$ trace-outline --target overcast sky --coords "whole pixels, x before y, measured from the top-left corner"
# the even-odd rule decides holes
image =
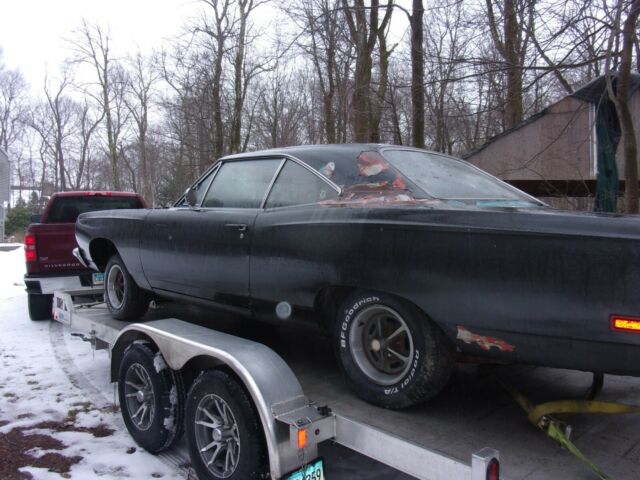
[[[135,53],[138,49],[147,54],[153,49],[159,49],[166,40],[170,40],[180,34],[184,25],[191,19],[199,17],[203,9],[200,0],[0,0],[0,48],[3,52],[4,63],[10,68],[20,70],[30,85],[32,93],[38,94],[42,91],[45,73],[56,78],[61,63],[72,54],[69,44],[65,39],[73,38],[73,32],[79,28],[83,19],[110,29],[112,51],[116,57]],[[265,31],[264,27],[272,23],[281,6],[285,6],[292,0],[274,0],[269,4],[261,6],[259,14],[253,16],[252,20]],[[395,11],[389,45],[398,42],[407,32],[408,24],[402,11]],[[398,0],[398,4],[409,7],[409,0]]]
[[[72,32],[80,26],[82,18],[110,27],[114,53],[118,55],[135,52],[138,45],[143,53],[159,47],[164,39],[179,35],[181,26],[191,17],[197,16],[200,9],[197,0],[2,0],[0,4],[0,47],[3,51],[4,62],[11,68],[19,68],[34,90],[39,90],[42,85],[46,68],[55,73],[62,61],[70,55],[69,45],[63,40],[72,36]]]

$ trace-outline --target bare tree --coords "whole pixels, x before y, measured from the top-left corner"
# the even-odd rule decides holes
[[[123,96],[125,104],[135,124],[135,134],[137,142],[143,196],[150,204],[154,205],[152,182],[153,177],[147,150],[147,141],[149,125],[149,111],[152,105],[155,85],[159,78],[159,72],[146,60],[139,51],[130,61],[130,70],[127,76],[127,95]]]
[[[99,92],[95,97],[103,110],[106,128],[108,155],[111,166],[111,183],[115,190],[120,190],[120,180],[118,166],[117,137],[115,131],[112,102],[113,87],[112,82],[113,59],[110,50],[110,33],[104,31],[100,25],[92,25],[83,19],[81,28],[75,33],[76,37],[71,43],[76,53],[76,61],[90,65],[95,71]]]
[[[385,6],[384,18],[379,22],[379,13],[380,5],[379,0],[371,0],[370,7],[366,6],[364,0],[354,0],[354,6],[350,5],[348,0],[342,0],[343,7],[352,42],[354,44],[356,57],[353,78],[353,90],[351,107],[352,111],[352,120],[355,142],[378,141],[374,139],[378,134],[377,128],[372,129],[372,110],[371,91],[373,64],[373,54],[376,43],[386,31],[393,12],[393,0],[389,0]]]
[[[623,153],[625,177],[625,208],[628,213],[639,213],[638,165],[637,144],[631,112],[629,105],[629,98],[634,41],[637,35],[636,30],[640,13],[640,0],[619,0],[616,8],[614,28],[612,30],[609,45],[609,53],[617,41],[614,39],[620,35],[620,25],[623,12],[627,14],[621,32],[622,36],[621,43],[620,60],[617,77],[617,87],[614,91],[609,71],[610,60],[607,61],[606,74],[609,96],[615,104],[623,141]]]

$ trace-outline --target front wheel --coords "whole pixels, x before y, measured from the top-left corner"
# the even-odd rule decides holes
[[[145,291],[139,288],[132,278],[120,256],[116,254],[111,257],[108,262],[105,271],[105,285],[104,296],[106,304],[112,317],[119,320],[134,320],[142,316],[148,310],[150,299],[149,294]]]
[[[184,390],[180,376],[167,366],[160,353],[152,351],[148,343],[136,342],[125,349],[119,370],[118,385],[119,399],[124,422],[132,438],[142,447],[152,453],[157,453],[169,447],[181,436],[183,424]]]
[[[339,310],[334,332],[334,337],[339,363],[352,388],[358,396],[369,402],[386,408],[399,409],[422,403],[438,394],[446,384],[451,374],[454,363],[454,353],[452,344],[442,331],[415,306],[391,296],[378,293],[360,291],[351,295]]]

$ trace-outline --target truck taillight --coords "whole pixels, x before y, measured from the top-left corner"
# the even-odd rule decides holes
[[[37,260],[36,239],[36,235],[29,233],[25,235],[24,240],[25,254],[26,262],[34,262]]]

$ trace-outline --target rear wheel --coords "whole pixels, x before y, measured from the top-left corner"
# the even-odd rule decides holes
[[[52,318],[53,295],[47,294],[28,294],[28,304],[29,316],[32,321],[49,320]]]
[[[110,312],[113,317],[120,320],[134,320],[143,315],[149,307],[150,297],[148,293],[138,287],[129,273],[120,256],[116,254],[110,258],[105,270],[105,288],[104,293],[105,301]]]
[[[415,306],[391,296],[378,293],[360,291],[351,295],[339,310],[334,332],[338,358],[341,367],[355,393],[367,401],[386,408],[405,408],[426,401],[439,393],[450,377],[454,363],[454,353],[452,344],[442,331]]]
[[[268,463],[262,431],[257,413],[250,399],[238,382],[225,372],[213,370],[202,373],[195,381],[188,395],[186,406],[186,431],[191,462],[199,478],[203,480],[217,480],[221,479],[238,480],[261,479],[267,477]]]

